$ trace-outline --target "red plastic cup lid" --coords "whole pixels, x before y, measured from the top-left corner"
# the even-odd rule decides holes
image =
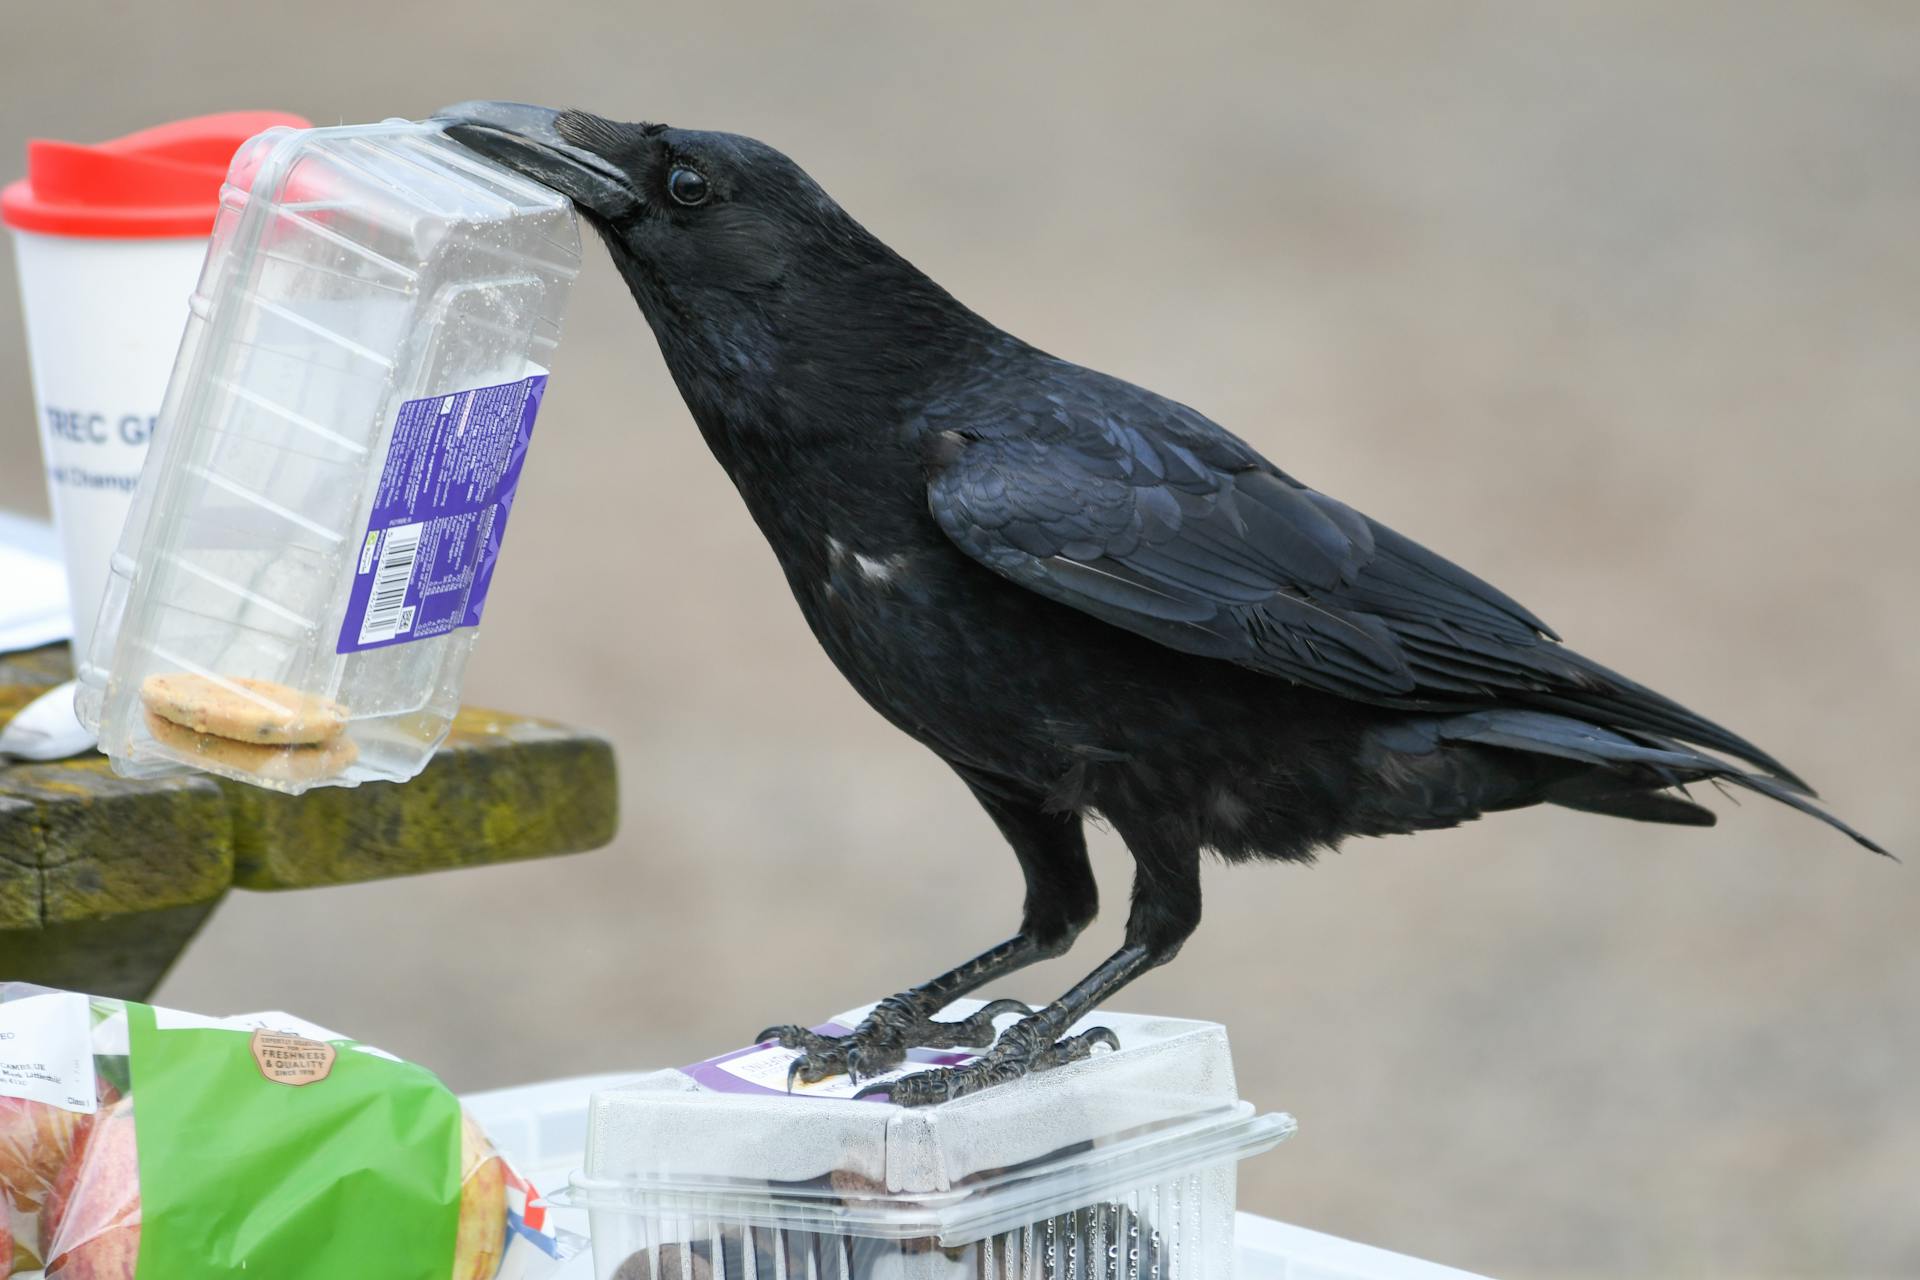
[[[0,222],[17,230],[72,236],[143,238],[206,236],[210,234],[218,206],[219,193],[235,151],[248,139],[274,126],[310,127],[300,116],[270,111],[240,111],[200,116],[150,128],[106,142],[90,145],[39,139],[28,142],[28,175],[0,189]]]

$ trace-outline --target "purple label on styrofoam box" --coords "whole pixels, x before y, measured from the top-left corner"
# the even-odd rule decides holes
[[[547,376],[534,375],[515,382],[403,402],[398,413],[359,557],[336,652],[345,653],[432,637],[479,623]]]
[[[710,1091],[768,1096],[788,1096],[787,1072],[798,1052],[767,1042],[737,1050],[679,1069]],[[810,1084],[795,1082],[789,1096],[852,1098],[857,1090],[875,1082],[883,1082],[932,1067],[956,1065],[973,1060],[974,1053],[910,1049],[905,1063],[891,1071],[853,1081],[842,1074]],[[824,1036],[845,1036],[852,1029],[831,1021],[811,1029]]]

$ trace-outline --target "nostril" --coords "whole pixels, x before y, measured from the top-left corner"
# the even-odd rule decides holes
[[[558,113],[553,122],[554,131],[562,142],[599,154],[606,155],[616,151],[635,137],[651,137],[664,130],[666,125],[645,123],[624,125],[579,109],[569,108]]]

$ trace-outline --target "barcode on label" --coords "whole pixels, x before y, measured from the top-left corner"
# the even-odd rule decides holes
[[[386,531],[380,549],[379,560],[359,635],[360,644],[390,640],[411,626],[413,610],[406,606],[406,593],[412,577],[424,525],[415,523],[395,527]]]

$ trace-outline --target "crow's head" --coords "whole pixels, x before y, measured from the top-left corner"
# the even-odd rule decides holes
[[[735,386],[759,373],[791,382],[807,370],[860,377],[859,362],[889,358],[910,334],[924,339],[944,324],[978,320],[858,224],[792,160],[768,145],[746,137],[642,123],[616,123],[591,114],[498,102],[471,102],[444,109],[436,117],[448,134],[473,149],[569,196],[598,230],[648,318],[690,403],[697,408],[716,378]]]
[[[797,256],[811,256],[847,236],[853,222],[792,160],[765,144],[738,135],[677,129],[652,123],[618,123],[580,111],[559,111],[513,103],[472,102],[445,109],[437,117],[448,134],[476,150],[569,196],[597,227],[618,257],[631,260],[671,290],[766,290],[792,273]]]

